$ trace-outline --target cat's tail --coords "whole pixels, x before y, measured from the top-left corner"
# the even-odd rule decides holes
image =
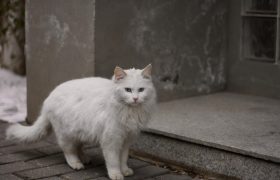
[[[48,135],[51,130],[51,125],[48,119],[44,115],[40,115],[36,121],[32,126],[24,126],[18,123],[12,125],[7,129],[6,133],[6,137],[9,141],[10,140],[22,143],[30,143],[38,141],[44,137]]]

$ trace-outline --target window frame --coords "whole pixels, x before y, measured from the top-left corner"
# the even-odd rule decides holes
[[[246,4],[248,0],[241,0],[241,36],[240,40],[241,45],[240,48],[241,56],[241,60],[246,61],[252,61],[261,63],[274,64],[279,64],[280,62],[280,53],[279,55],[280,47],[280,36],[280,23],[280,0],[276,0],[277,5],[276,9],[276,13],[265,13],[265,11],[258,11],[259,13],[250,12],[246,12]],[[245,46],[246,46],[244,42],[246,40],[245,37],[246,32],[245,25],[246,21],[249,21],[249,18],[266,18],[275,19],[276,23],[276,28],[275,33],[276,37],[275,42],[274,56],[272,62],[270,58],[252,57],[246,57],[245,53]]]

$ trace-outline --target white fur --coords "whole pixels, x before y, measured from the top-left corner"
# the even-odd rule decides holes
[[[56,87],[46,99],[43,104],[40,116],[33,126],[23,126],[16,123],[7,129],[7,138],[23,142],[31,142],[39,140],[48,134],[51,129],[55,132],[59,145],[62,149],[68,164],[74,169],[80,169],[84,168],[82,161],[88,161],[82,150],[83,143],[97,143],[101,146],[106,163],[109,176],[112,179],[123,179],[123,176],[128,176],[133,174],[132,169],[128,168],[127,163],[129,146],[142,127],[146,124],[155,105],[156,99],[156,93],[151,79],[143,77],[142,70],[130,69],[124,71],[126,75],[123,79],[116,80],[113,75],[112,80],[95,77],[68,81]],[[145,88],[144,92],[138,92],[138,88]],[[132,92],[124,91],[127,87],[131,88]],[[138,97],[137,103],[132,99]]]

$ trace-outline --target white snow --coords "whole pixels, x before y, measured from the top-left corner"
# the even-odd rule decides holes
[[[7,70],[0,68],[0,120],[1,120],[14,123],[14,122],[18,122],[26,120],[25,119],[27,114],[26,99],[26,77],[22,77],[11,72]]]

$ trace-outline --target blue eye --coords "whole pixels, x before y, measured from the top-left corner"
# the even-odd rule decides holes
[[[130,88],[125,88],[125,91],[128,92],[132,92],[132,89]]]
[[[140,88],[139,87],[138,92],[143,92],[144,90],[144,88]]]

